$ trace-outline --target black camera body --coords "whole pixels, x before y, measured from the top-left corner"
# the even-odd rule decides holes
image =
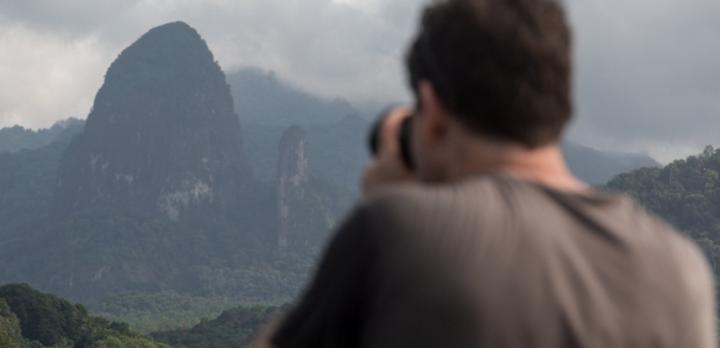
[[[415,166],[411,150],[412,123],[414,117],[410,116],[405,118],[402,122],[397,134],[398,148],[399,148],[402,161],[406,168],[411,171],[414,170]],[[369,137],[369,146],[372,156],[377,156],[382,145],[380,142],[380,134],[386,120],[389,115],[389,110],[380,115],[372,126]]]

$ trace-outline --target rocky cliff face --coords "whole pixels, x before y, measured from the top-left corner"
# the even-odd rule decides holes
[[[303,200],[305,197],[305,189],[308,179],[308,161],[306,155],[306,132],[297,126],[293,126],[285,131],[282,136],[279,147],[279,153],[277,169],[277,191],[278,213],[278,222],[277,245],[282,250],[286,249],[289,245],[290,241],[298,231],[294,225],[296,218],[294,209],[292,218],[291,215],[291,205],[297,200]]]
[[[175,22],[152,29],[120,54],[108,70],[104,84],[97,95],[83,134],[71,144],[62,161],[56,184],[55,214],[64,214],[101,209],[141,212],[154,216],[162,216],[173,221],[180,220],[186,211],[204,207],[219,209],[231,206],[235,197],[248,183],[250,172],[244,160],[239,121],[233,109],[233,101],[224,75],[206,44],[196,31],[184,23]]]
[[[307,154],[308,137],[306,131],[297,125],[287,129],[283,134],[280,141],[276,177],[277,227],[277,232],[275,238],[275,248],[284,254],[288,253],[299,254],[308,253],[313,254],[320,248],[339,217],[347,207],[343,205],[345,199],[338,195],[339,190],[333,187],[325,180],[321,179],[313,173],[309,172],[309,160]]]

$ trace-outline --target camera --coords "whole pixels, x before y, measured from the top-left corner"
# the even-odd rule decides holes
[[[414,162],[411,150],[412,122],[414,117],[412,115],[403,120],[399,128],[398,133],[396,138],[398,142],[398,147],[400,151],[401,159],[406,168],[412,171],[414,168]],[[369,139],[369,149],[373,157],[377,156],[380,150],[381,131],[392,108],[390,108],[380,114],[373,125],[370,132]]]

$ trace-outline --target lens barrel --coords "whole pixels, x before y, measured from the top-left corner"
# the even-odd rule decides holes
[[[397,139],[401,157],[403,163],[407,169],[412,170],[414,169],[414,162],[411,150],[412,122],[413,116],[405,118],[400,125],[396,139]],[[382,145],[380,142],[381,137],[380,134],[386,120],[389,115],[389,111],[385,111],[379,116],[371,128],[369,139],[369,149],[373,157],[377,156]]]

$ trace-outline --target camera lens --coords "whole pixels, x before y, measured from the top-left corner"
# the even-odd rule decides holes
[[[414,170],[414,162],[411,150],[411,146],[412,124],[413,116],[405,118],[399,128],[397,136],[398,146],[403,164],[410,170]],[[386,120],[389,115],[389,111],[385,111],[379,116],[371,128],[369,139],[369,145],[370,153],[375,157],[377,156],[380,150],[380,137],[382,128]]]
[[[399,133],[399,146],[401,153],[401,157],[406,167],[410,170],[414,170],[414,162],[411,150],[412,129],[413,115],[404,119],[401,125]]]

